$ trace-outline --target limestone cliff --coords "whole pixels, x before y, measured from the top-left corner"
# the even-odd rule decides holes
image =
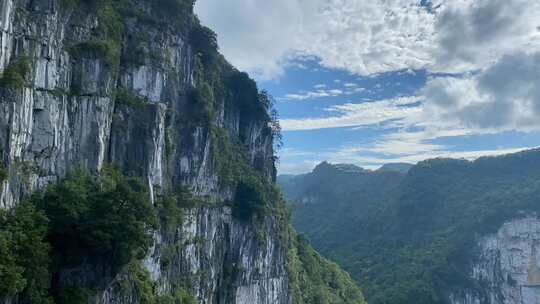
[[[538,251],[540,244],[540,220],[536,217],[526,217],[512,220],[507,222],[494,234],[483,237],[479,242],[479,252],[473,259],[471,277],[482,287],[473,292],[454,293],[451,297],[451,302],[457,304],[480,304],[484,303],[503,304],[533,304],[540,303],[540,258]]]
[[[233,140],[237,140],[247,147],[252,163],[269,176],[273,176],[272,153],[272,138],[265,120],[243,110],[236,100],[228,96],[215,96],[211,103],[216,112],[211,118],[202,118],[201,106],[190,100],[190,96],[204,78],[199,55],[190,44],[190,24],[173,26],[147,1],[133,1],[127,12],[117,12],[97,4],[73,4],[69,6],[62,0],[25,1],[3,0],[1,17],[2,37],[0,70],[5,70],[18,61],[23,61],[29,65],[22,88],[15,90],[2,90],[1,114],[3,157],[11,176],[4,181],[1,200],[4,207],[12,206],[24,194],[63,174],[72,167],[83,166],[98,172],[105,162],[119,163],[124,169],[147,177],[150,186],[163,188],[180,183],[201,195],[225,199],[212,158],[212,143],[211,125],[223,128]],[[222,74],[239,73],[227,66]],[[21,168],[26,168],[24,178],[17,174]],[[129,104],[130,98],[141,104]],[[194,18],[187,14],[186,19]]]
[[[153,204],[174,191],[187,191],[200,203],[186,207],[179,225],[170,229],[161,228],[153,232],[153,244],[141,264],[154,283],[158,294],[173,294],[180,287],[188,289],[199,304],[231,303],[246,304],[304,303],[303,292],[297,283],[310,284],[301,272],[303,259],[298,259],[286,212],[279,211],[278,202],[270,202],[269,211],[255,220],[242,220],[235,216],[234,205],[239,179],[248,174],[259,177],[271,188],[275,178],[273,139],[274,135],[273,120],[268,114],[269,99],[258,91],[254,81],[229,65],[217,51],[216,37],[210,30],[200,25],[193,13],[193,0],[0,0],[0,70],[3,76],[0,80],[1,208],[10,210],[31,194],[60,179],[72,170],[83,168],[97,175],[106,164],[117,165],[124,174],[145,179]],[[90,303],[141,303],[141,292],[129,270],[114,275],[107,266],[95,261],[59,271],[57,279],[60,284],[91,288]],[[343,277],[351,293],[335,293],[329,303],[363,303],[360,292],[348,277]],[[4,303],[19,303],[16,297],[0,299]]]

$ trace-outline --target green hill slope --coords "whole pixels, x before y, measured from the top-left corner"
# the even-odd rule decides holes
[[[402,303],[447,303],[449,294],[457,290],[467,290],[481,294],[485,286],[480,282],[471,279],[470,265],[478,248],[477,241],[480,237],[497,231],[506,220],[534,215],[540,210],[540,150],[534,150],[505,156],[482,158],[473,162],[449,159],[435,159],[422,162],[415,166],[406,174],[380,176],[381,172],[355,173],[345,173],[327,164],[323,164],[316,168],[313,173],[283,181],[279,179],[286,195],[295,204],[294,221],[297,229],[309,237],[314,247],[349,271],[361,285],[370,304]]]

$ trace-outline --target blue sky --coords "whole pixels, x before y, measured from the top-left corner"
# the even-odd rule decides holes
[[[322,161],[353,163],[366,168],[376,168],[388,162],[415,162],[434,157],[476,158],[480,156],[510,153],[540,145],[540,77],[540,23],[535,19],[540,13],[540,2],[524,0],[473,0],[437,1],[396,0],[378,1],[350,0],[277,0],[273,1],[243,0],[199,0],[196,10],[203,22],[217,31],[222,52],[232,63],[255,76],[261,88],[267,90],[275,97],[283,129],[283,147],[280,151],[279,173],[305,173]]]

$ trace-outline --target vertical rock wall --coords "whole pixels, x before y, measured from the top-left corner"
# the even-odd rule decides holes
[[[540,220],[536,217],[527,217],[510,221],[502,226],[497,233],[483,238],[479,243],[480,253],[474,260],[472,278],[479,283],[480,289],[476,292],[468,292],[454,293],[451,297],[452,304],[535,304],[540,303]]]
[[[105,58],[91,54],[73,55],[73,47],[93,39],[100,20],[91,13],[63,7],[61,0],[0,0],[0,70],[4,71],[17,60],[25,57],[31,66],[22,89],[0,88],[0,139],[3,164],[9,175],[1,184],[0,207],[11,208],[26,195],[61,177],[70,170],[83,167],[97,173],[105,163],[115,163],[126,173],[141,176],[148,180],[153,200],[160,192],[184,186],[197,196],[209,202],[223,202],[232,198],[233,190],[221,184],[213,156],[211,126],[193,123],[188,92],[198,85],[196,58],[187,38],[188,28],[176,32],[133,20],[122,35],[120,63],[111,63]],[[144,264],[158,283],[161,292],[168,292],[187,279],[191,281],[199,303],[218,304],[228,303],[249,304],[290,303],[287,280],[285,250],[279,242],[277,225],[270,217],[259,227],[233,219],[230,208],[214,203],[214,207],[200,207],[188,210],[182,225],[173,233],[156,232],[154,245]],[[272,142],[267,121],[243,113],[238,105],[224,98],[217,101],[217,111],[213,124],[224,129],[233,140],[241,142],[247,149],[252,165],[270,177],[274,177]],[[137,303],[135,294],[119,293],[114,280],[92,300],[102,304],[122,303]],[[119,89],[134,92],[145,103],[135,107],[119,103],[116,97]],[[123,59],[134,49],[147,56],[135,63]],[[152,14],[147,1],[134,1],[141,10]],[[85,273],[73,271],[75,277]]]

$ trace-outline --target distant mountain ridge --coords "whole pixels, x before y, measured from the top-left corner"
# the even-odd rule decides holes
[[[355,230],[342,231],[341,224],[356,222],[364,207],[373,205],[380,200],[390,191],[398,186],[406,174],[394,171],[377,171],[366,170],[354,165],[333,164],[323,162],[314,168],[311,173],[294,176],[278,176],[278,184],[281,188],[285,197],[294,205],[293,223],[301,233],[305,233],[314,244],[324,245],[324,253],[329,253],[334,246],[339,246],[339,241],[335,243],[331,235],[338,234],[343,236],[350,234],[349,238],[354,238]],[[354,204],[361,199],[364,204]]]
[[[382,171],[396,171],[402,173],[406,173],[415,165],[408,163],[390,163],[382,166],[379,170]]]

